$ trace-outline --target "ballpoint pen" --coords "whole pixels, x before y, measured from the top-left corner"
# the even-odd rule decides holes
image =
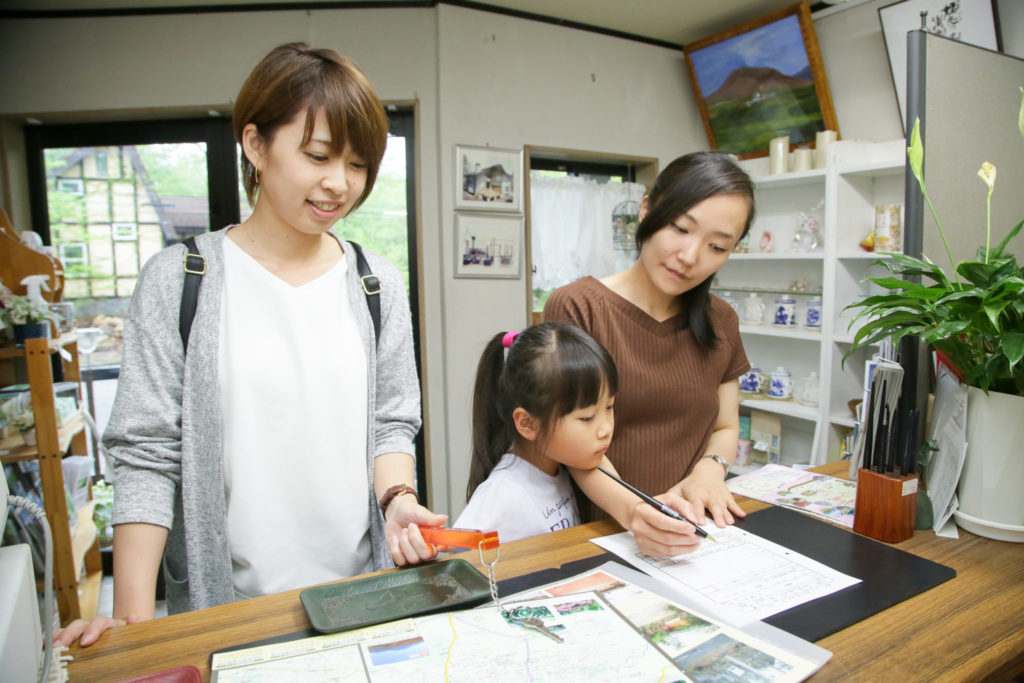
[[[675,510],[631,485],[602,467],[598,466],[597,469],[638,496],[645,502],[653,507],[660,512],[674,519],[688,523],[694,527],[698,536],[705,538],[713,542],[718,542],[699,526],[686,518]]]

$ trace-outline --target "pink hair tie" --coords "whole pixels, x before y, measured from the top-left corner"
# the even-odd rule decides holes
[[[510,331],[505,333],[503,337],[502,342],[504,348],[510,348],[513,343],[520,333],[516,331]]]

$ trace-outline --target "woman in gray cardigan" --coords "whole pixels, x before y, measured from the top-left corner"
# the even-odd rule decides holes
[[[420,404],[406,291],[398,271],[385,259],[366,251],[369,266],[380,281],[380,330],[377,338],[352,245],[339,240],[332,227],[369,196],[386,146],[387,118],[369,82],[352,62],[336,52],[290,43],[272,50],[253,71],[235,101],[233,124],[244,153],[241,173],[254,213],[241,224],[196,238],[206,265],[186,350],[179,335],[178,316],[184,278],[184,246],[171,246],[150,259],[140,274],[129,310],[118,393],[104,440],[115,468],[113,616],[74,622],[59,635],[58,643],[92,644],[106,628],[153,618],[156,575],[162,560],[171,614],[433,558],[437,550],[422,539],[417,524],[439,525],[447,519],[419,505],[415,492],[414,438],[420,426]]]

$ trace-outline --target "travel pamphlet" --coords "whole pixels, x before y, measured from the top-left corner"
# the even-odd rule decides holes
[[[856,482],[776,464],[768,464],[753,472],[728,479],[725,483],[732,493],[806,513],[852,529],[856,496]]]

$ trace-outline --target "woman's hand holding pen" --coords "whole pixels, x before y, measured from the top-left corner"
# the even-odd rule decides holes
[[[701,538],[696,535],[695,527],[685,522],[673,519],[640,499],[633,509],[627,527],[632,533],[641,551],[653,557],[669,557],[689,553],[700,547]],[[656,498],[689,519],[696,519],[695,511],[692,505],[682,497],[671,491]]]
[[[415,497],[409,494],[396,497],[388,507],[385,517],[385,533],[392,558],[397,566],[416,564],[433,559],[437,554],[439,548],[424,541],[417,525],[434,526],[443,526],[447,520],[447,515],[436,514],[418,503]]]
[[[736,502],[725,484],[722,467],[711,459],[701,459],[694,467],[691,473],[673,490],[687,500],[694,511],[694,516],[689,518],[702,525],[708,523],[705,511],[709,512],[716,526],[722,528],[735,523],[735,516],[746,517],[745,513]]]

